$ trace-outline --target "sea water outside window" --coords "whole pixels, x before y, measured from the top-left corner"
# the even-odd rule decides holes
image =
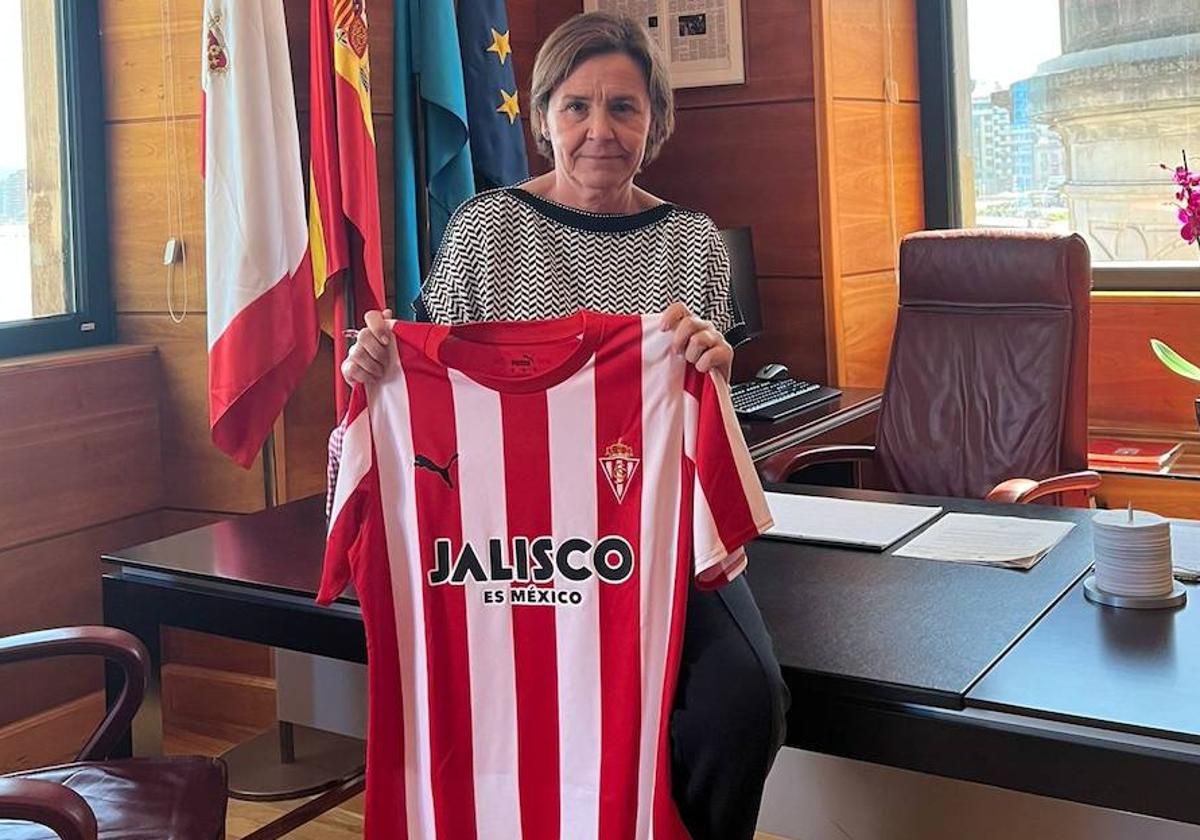
[[[111,336],[107,282],[107,231],[104,223],[106,166],[104,155],[99,38],[95,0],[0,0],[0,171],[0,357],[97,343]]]
[[[1162,0],[953,0],[950,6],[955,134],[957,138],[960,225],[1080,232],[1087,240],[1099,279],[1115,270],[1175,278],[1200,290],[1200,247],[1181,238],[1169,170],[1182,164],[1182,150],[1187,150],[1192,170],[1200,169],[1200,1]]]

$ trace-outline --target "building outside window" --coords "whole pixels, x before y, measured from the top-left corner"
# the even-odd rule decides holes
[[[1098,268],[1175,267],[1200,274],[1200,249],[1180,238],[1170,177],[1158,164],[1180,165],[1182,149],[1188,149],[1194,169],[1200,166],[1200,3],[1168,0],[951,0],[949,35],[953,81],[950,92],[957,147],[959,224],[1078,232],[1085,237]]]

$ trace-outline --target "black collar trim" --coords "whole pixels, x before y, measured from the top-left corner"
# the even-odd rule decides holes
[[[549,200],[518,187],[510,187],[504,192],[529,206],[541,215],[568,227],[588,231],[614,233],[633,231],[656,223],[666,218],[676,207],[667,202],[632,214],[606,214],[578,210]]]

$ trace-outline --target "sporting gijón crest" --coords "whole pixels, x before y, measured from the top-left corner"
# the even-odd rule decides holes
[[[640,459],[636,457],[633,448],[618,438],[617,442],[607,447],[603,456],[598,459],[610,486],[618,502],[622,502],[640,463]]]

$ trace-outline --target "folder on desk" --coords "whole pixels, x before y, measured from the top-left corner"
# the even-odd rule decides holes
[[[767,492],[766,497],[775,525],[762,535],[767,538],[847,546],[882,551],[939,515],[943,508],[866,501],[818,496]]]

